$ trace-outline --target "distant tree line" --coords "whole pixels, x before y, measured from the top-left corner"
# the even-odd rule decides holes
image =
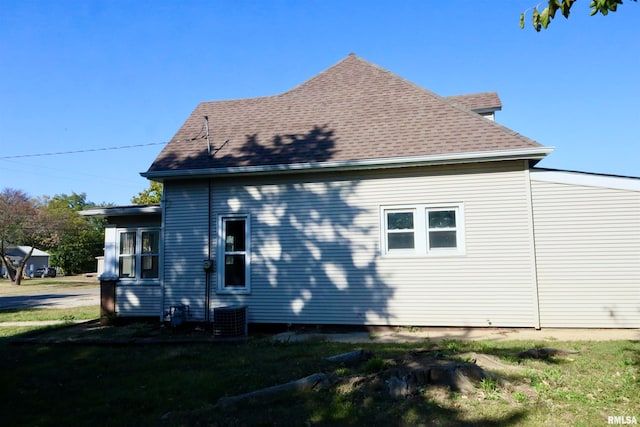
[[[104,254],[104,230],[106,223],[104,219],[79,215],[79,211],[100,206],[114,206],[110,203],[96,204],[87,200],[86,193],[62,194],[33,198],[21,190],[6,188],[0,192],[0,267],[4,267],[13,284],[19,285],[25,274],[25,269],[35,247],[49,253],[51,266],[59,267],[69,274],[78,274],[96,271],[96,257]],[[150,186],[132,198],[131,202],[138,205],[159,204],[162,196],[162,183],[150,182]],[[13,246],[25,246],[33,248],[17,265],[7,256]]]
[[[25,273],[25,269],[34,247],[50,253],[50,266],[61,267],[66,273],[73,274],[92,272],[96,270],[96,256],[103,255],[105,221],[99,218],[85,217],[78,214],[80,210],[95,207],[94,203],[87,201],[85,193],[62,194],[49,197],[33,198],[21,190],[6,188],[0,192],[0,266],[4,267],[13,284],[19,285]],[[8,256],[8,252],[12,246],[27,246],[33,249],[16,266]]]

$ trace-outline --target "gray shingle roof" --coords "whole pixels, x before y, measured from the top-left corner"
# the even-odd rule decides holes
[[[145,176],[159,176],[168,171],[174,175],[183,171],[312,163],[343,162],[416,156],[426,156],[539,148],[540,144],[468,110],[469,97],[447,100],[351,53],[343,60],[293,89],[275,96],[200,103],[152,164]],[[209,156],[204,116],[208,116],[211,151]],[[495,103],[495,98],[485,95],[479,103]]]

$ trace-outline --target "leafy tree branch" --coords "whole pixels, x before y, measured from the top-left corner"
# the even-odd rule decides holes
[[[148,188],[138,193],[139,194],[131,199],[131,202],[137,205],[160,204],[162,197],[162,184],[159,182],[151,181]]]
[[[546,6],[541,10],[539,9],[543,3],[539,4],[532,9],[532,24],[536,31],[540,32],[542,28],[546,29],[550,23],[555,17],[558,10],[565,18],[569,18],[573,6],[577,0],[549,0]],[[610,12],[616,12],[618,5],[623,4],[623,0],[592,0],[590,4],[591,9],[590,14],[592,16],[599,13],[605,16]],[[521,14],[520,19],[520,27],[522,30],[525,26],[525,21],[528,10]],[[638,0],[630,0],[636,2]]]

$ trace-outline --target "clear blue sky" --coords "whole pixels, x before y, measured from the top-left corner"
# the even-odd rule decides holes
[[[38,157],[5,157],[167,142],[200,101],[273,95],[288,90],[334,64],[352,52],[442,96],[497,90],[504,104],[496,119],[510,128],[556,150],[539,166],[640,177],[640,47],[640,4],[628,1],[607,17],[589,17],[589,0],[578,0],[568,21],[559,16],[545,32],[537,33],[530,27],[519,30],[519,14],[539,0],[495,1],[356,1],[334,0],[246,1],[130,0],[92,1],[4,0],[0,5],[0,186],[22,190],[33,196],[86,193],[89,201],[125,204],[149,183],[138,174],[147,169],[163,145]]]

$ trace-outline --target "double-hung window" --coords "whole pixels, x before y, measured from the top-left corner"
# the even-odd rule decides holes
[[[128,229],[119,231],[118,250],[118,275],[120,279],[137,281],[141,280],[158,279],[159,275],[160,231],[156,229]]]
[[[386,212],[384,220],[386,224],[387,250],[398,251],[415,250],[415,211],[411,209],[391,209]]]
[[[248,293],[250,290],[250,219],[249,215],[223,215],[218,217],[218,292],[235,293]]]
[[[461,255],[465,254],[463,207],[461,203],[439,205],[423,204],[404,206],[381,207],[381,219],[382,229],[381,243],[383,254],[391,256],[420,256],[443,255]]]
[[[427,247],[428,251],[444,249],[456,249],[459,245],[458,240],[459,234],[456,222],[456,218],[459,214],[457,208],[438,208],[430,209],[426,208],[426,227]]]

